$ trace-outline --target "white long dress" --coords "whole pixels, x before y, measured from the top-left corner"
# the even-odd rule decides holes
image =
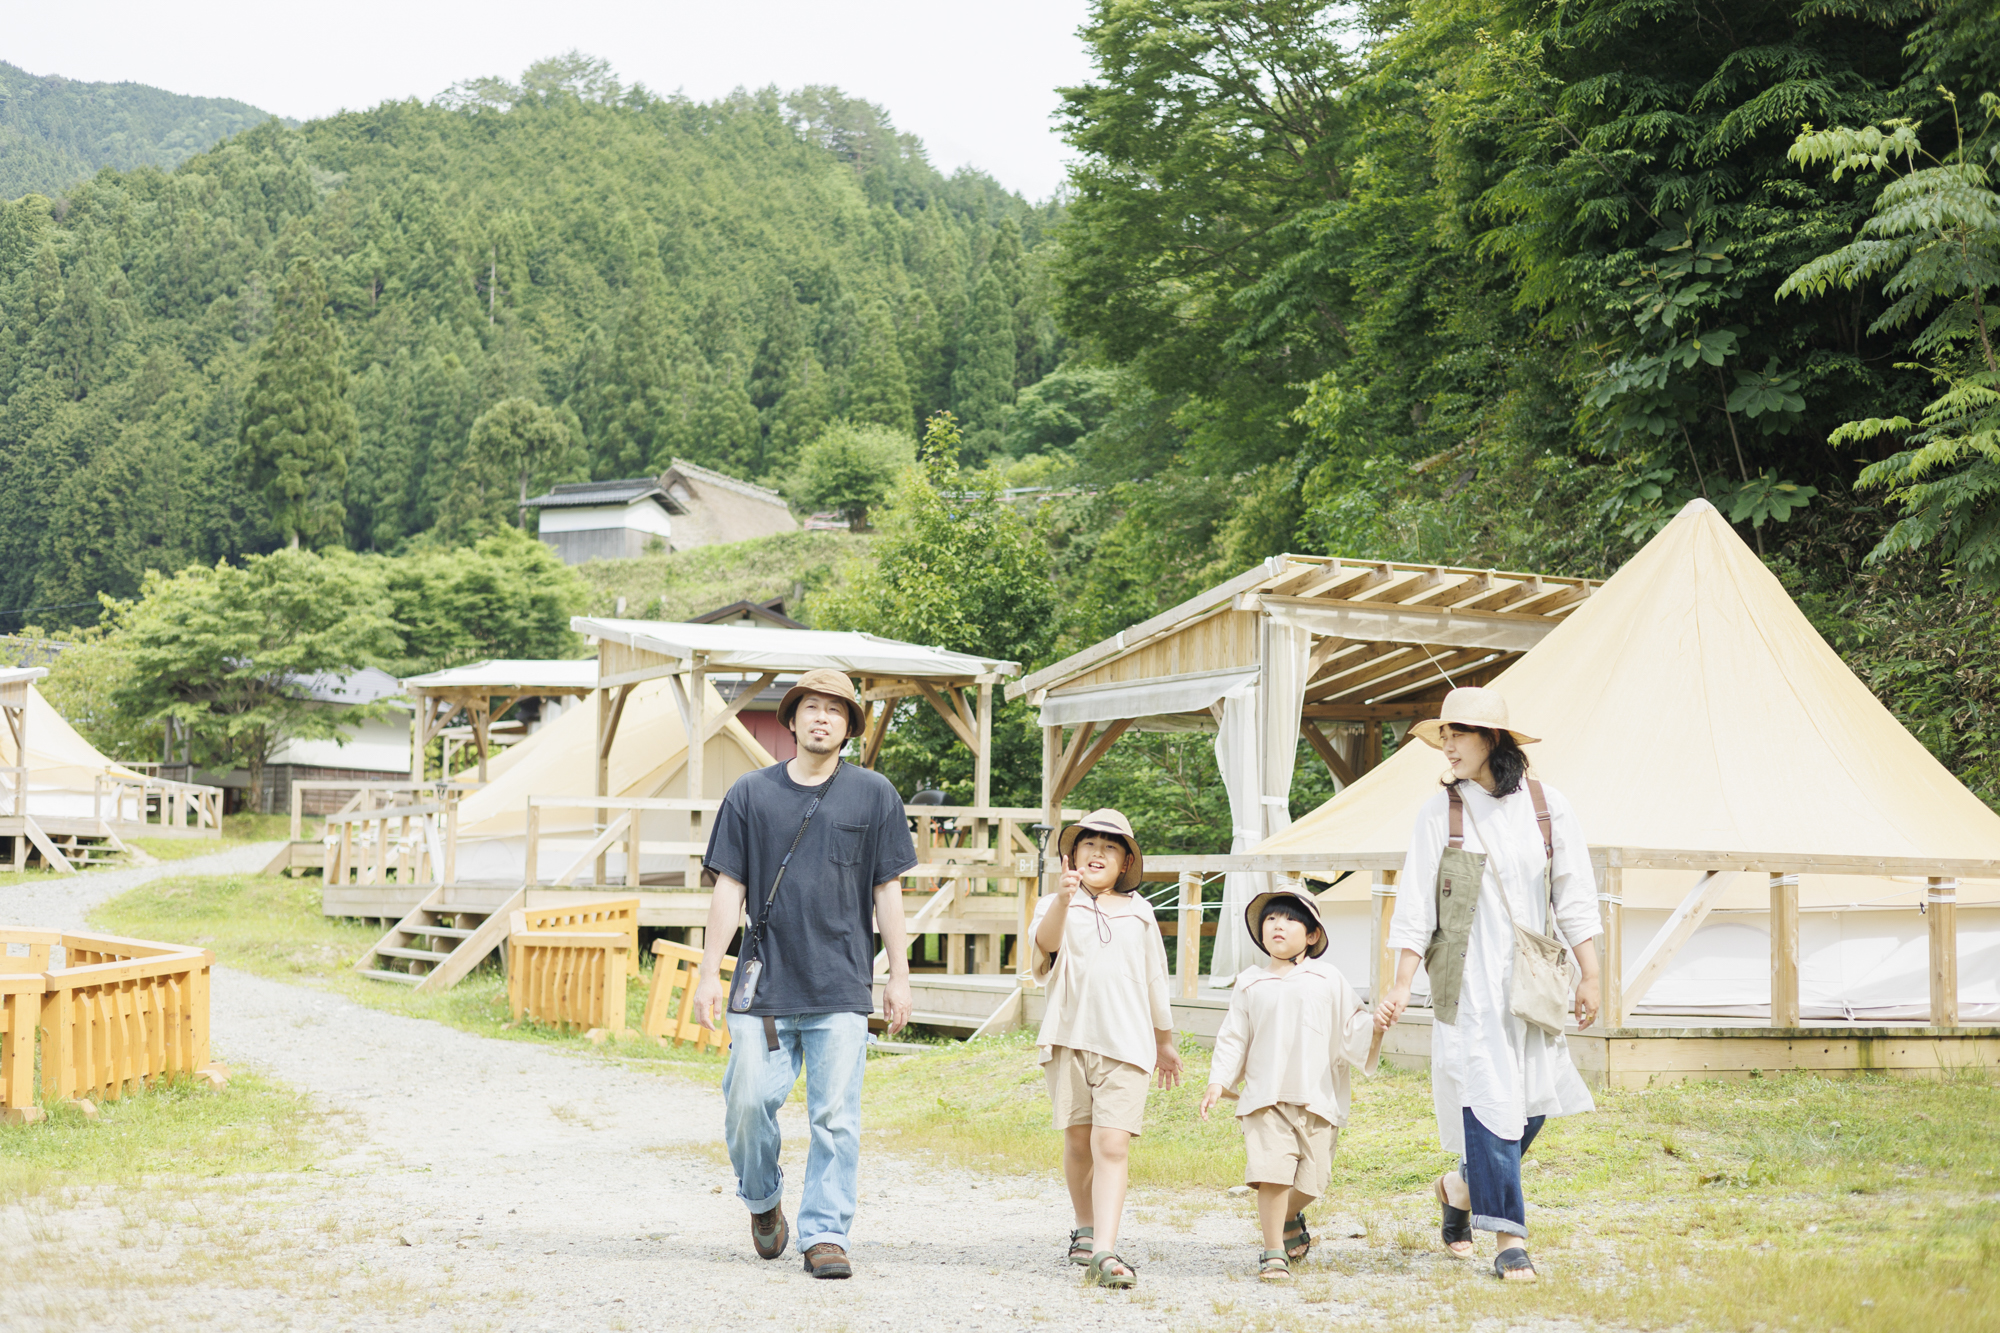
[[[1520,924],[1548,932],[1542,888],[1543,847],[1527,785],[1498,800],[1468,780],[1460,784],[1467,811],[1464,848],[1487,853],[1485,876],[1464,965],[1456,1024],[1434,1023],[1432,1035],[1434,1101],[1442,1147],[1457,1154],[1464,1152],[1462,1108],[1470,1108],[1485,1128],[1503,1140],[1520,1139],[1531,1116],[1557,1117],[1594,1110],[1594,1102],[1576,1070],[1562,1036],[1552,1037],[1511,1014],[1507,998],[1515,951],[1512,926],[1497,893],[1505,891]],[[1448,838],[1446,793],[1442,789],[1421,808],[1400,878],[1388,946],[1423,953],[1436,926],[1436,869]],[[1562,794],[1543,784],[1552,819],[1555,903],[1561,938],[1572,947],[1600,934],[1595,882],[1582,830]]]

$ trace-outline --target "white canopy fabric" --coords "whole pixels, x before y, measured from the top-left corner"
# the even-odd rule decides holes
[[[1019,664],[906,643],[862,632],[787,629],[773,626],[751,626],[574,617],[570,625],[577,633],[678,659],[704,654],[708,671],[800,671],[822,667],[859,675],[945,679],[1018,675]]]
[[[1548,637],[1494,681],[1517,728],[1545,739],[1528,748],[1532,771],[1568,796],[1593,846],[1703,853],[1976,860],[2000,859],[2000,820],[1900,726],[1817,634],[1777,581],[1706,500],[1696,500]],[[1805,1013],[1918,1017],[1928,1008],[1920,884],[1908,878],[1802,875]],[[1630,1001],[1736,1012],[1768,1005],[1768,881],[1739,873],[1704,924],[1648,994]],[[1261,848],[1265,853],[1404,853],[1418,806],[1436,790],[1445,764],[1437,751],[1419,742],[1408,746]],[[1961,885],[1961,1016],[2000,1015],[2000,915],[1966,907],[1999,897],[1988,883]],[[1695,882],[1694,872],[1625,871],[1627,969]],[[1366,897],[1367,875],[1344,879],[1336,898]]]
[[[598,673],[597,658],[571,660],[497,659],[476,662],[404,679],[404,687],[432,691],[491,688],[495,693],[531,692],[537,689],[588,690],[596,688]]]
[[[1545,739],[1528,749],[1534,773],[1564,791],[1594,846],[1706,852],[2000,861],[2000,818],[1951,775],[1869,692],[1809,624],[1779,583],[1706,501],[1696,500],[1537,647],[1494,680],[1516,727]],[[1266,852],[1403,852],[1419,803],[1435,790],[1444,764],[1436,749],[1412,743],[1261,849]]]
[[[1203,711],[1242,686],[1254,685],[1260,673],[1259,667],[1251,666],[1108,684],[1047,694],[1040,710],[1040,726],[1072,726],[1087,722],[1106,722]]]
[[[108,774],[131,779],[142,777],[137,771],[116,764],[83,738],[32,684],[28,684],[25,711],[30,792],[95,793],[95,778]],[[10,730],[0,725],[0,766],[13,766],[18,763]],[[37,802],[31,805],[29,813],[78,814],[66,804],[60,811]],[[16,671],[36,671],[40,669],[21,668]]]
[[[489,760],[489,783],[462,800],[458,812],[458,875],[467,880],[518,879],[524,867],[527,796],[577,796],[576,806],[548,807],[541,812],[540,875],[557,874],[593,836],[595,814],[587,799],[595,794],[596,708],[572,705],[525,740]],[[628,697],[611,755],[608,789],[618,796],[686,796],[686,736],[668,679],[640,682]],[[709,741],[704,756],[704,796],[719,799],[742,774],[777,762],[737,719],[732,719]],[[653,811],[641,816],[642,837],[649,841],[683,841],[689,837],[686,813]],[[642,870],[682,870],[687,858],[662,856],[642,861]],[[610,853],[610,874],[623,879],[623,847]],[[710,685],[707,706],[713,716],[727,707]],[[476,776],[476,767],[459,776],[468,780]]]

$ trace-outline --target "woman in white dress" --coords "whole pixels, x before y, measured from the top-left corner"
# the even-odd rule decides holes
[[[1396,976],[1377,1004],[1376,1026],[1386,1031],[1405,1009],[1418,965],[1428,960],[1433,1000],[1433,1089],[1441,1144],[1460,1159],[1435,1185],[1443,1213],[1443,1240],[1452,1254],[1470,1254],[1473,1228],[1495,1232],[1494,1273],[1504,1280],[1531,1281],[1520,1159],[1548,1118],[1591,1111],[1595,1106],[1571,1059],[1564,1037],[1523,1021],[1509,1007],[1516,941],[1512,921],[1568,943],[1580,973],[1573,1008],[1579,1027],[1594,1022],[1599,1004],[1596,888],[1583,833],[1561,793],[1527,778],[1523,746],[1537,739],[1509,728],[1504,699],[1491,689],[1460,688],[1448,694],[1438,719],[1417,723],[1411,732],[1443,752],[1450,765],[1441,790],[1420,809],[1404,866],[1388,946],[1401,951]],[[1484,858],[1483,870],[1465,873],[1475,862],[1447,848],[1461,847]]]

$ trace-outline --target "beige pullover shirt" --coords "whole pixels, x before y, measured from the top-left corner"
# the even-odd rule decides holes
[[[1337,1127],[1345,1127],[1349,1111],[1349,1066],[1364,1062],[1372,1033],[1372,1015],[1338,969],[1323,959],[1303,960],[1281,977],[1261,967],[1244,970],[1235,981],[1231,1003],[1214,1046],[1209,1082],[1228,1088],[1243,1084],[1236,1112],[1239,1117],[1281,1102],[1299,1105]]]
[[[1049,987],[1048,1003],[1038,1038],[1045,1064],[1056,1046],[1093,1052],[1152,1072],[1157,1061],[1156,1030],[1173,1030],[1165,944],[1151,904],[1141,896],[1106,893],[1095,898],[1081,888],[1071,896],[1060,949],[1052,956],[1032,942],[1048,912],[1063,899],[1059,892],[1041,897],[1030,930],[1033,977]]]

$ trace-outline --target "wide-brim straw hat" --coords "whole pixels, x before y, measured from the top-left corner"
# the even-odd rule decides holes
[[[799,700],[808,694],[818,694],[839,700],[846,704],[850,719],[849,736],[858,735],[862,729],[865,715],[863,706],[852,682],[845,673],[830,669],[818,668],[806,671],[782,698],[776,714],[782,726],[790,727]]]
[[[1510,727],[1506,702],[1497,690],[1480,687],[1460,687],[1452,690],[1444,699],[1439,717],[1416,722],[1410,732],[1434,748],[1442,749],[1442,728],[1448,724],[1508,732],[1519,745],[1538,743],[1539,738]]]
[[[1124,841],[1130,854],[1126,865],[1114,887],[1118,892],[1130,892],[1140,884],[1143,870],[1143,853],[1128,819],[1119,811],[1107,808],[1091,812],[1077,823],[1064,828],[1058,838],[1058,853],[1065,858],[1070,857],[1076,842],[1087,832],[1114,834]]]
[[[1329,935],[1317,904],[1309,892],[1293,889],[1283,889],[1261,893],[1253,897],[1245,910],[1245,921],[1254,944],[1269,957],[1269,952],[1261,940],[1262,915],[1266,905],[1276,899],[1289,898],[1303,906],[1321,936],[1317,946],[1308,945],[1306,955],[1310,958],[1317,958],[1324,953],[1329,943]]]

